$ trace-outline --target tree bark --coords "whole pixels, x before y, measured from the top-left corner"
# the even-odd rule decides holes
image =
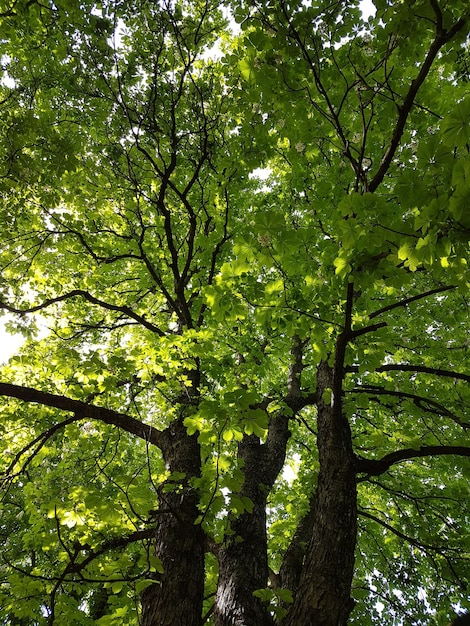
[[[289,589],[295,596],[302,571],[307,544],[310,538],[315,516],[315,498],[311,496],[309,509],[299,522],[296,530],[289,546],[285,554],[280,568],[278,577],[279,581],[279,586],[284,589]]]
[[[303,569],[292,607],[284,621],[284,626],[342,626],[346,624],[353,605],[350,595],[354,564],[357,504],[355,471],[350,429],[341,409],[341,375],[342,355],[337,355],[336,366],[332,368],[325,362],[319,365],[317,386],[318,396],[318,445],[320,468],[314,506],[315,510],[310,540],[306,551]]]
[[[142,615],[141,626],[200,626],[204,591],[204,536],[200,525],[194,525],[198,514],[198,492],[191,486],[190,478],[200,475],[200,451],[196,436],[188,436],[182,420],[177,420],[164,431],[164,442],[162,450],[168,469],[186,475],[179,484],[171,485],[164,483],[159,493],[160,506],[158,522],[154,546],[155,555],[161,560],[163,567],[163,574],[157,576],[157,583],[145,589],[141,595]]]
[[[288,417],[280,414],[272,418],[266,443],[262,444],[256,435],[246,436],[239,446],[239,457],[243,462],[245,481],[240,496],[247,496],[253,502],[253,511],[231,518],[231,526],[233,533],[221,547],[218,555],[219,569],[219,577],[215,605],[214,626],[272,626],[273,621],[266,606],[252,593],[267,586],[269,573],[267,553],[266,506],[268,496],[276,478],[284,463],[286,447],[289,436]]]
[[[219,575],[214,618],[215,626],[272,626],[273,623],[263,603],[252,592],[267,586],[268,574],[265,498],[260,497],[254,505],[252,513],[243,514],[232,522],[233,536],[220,551],[218,560],[219,564]]]

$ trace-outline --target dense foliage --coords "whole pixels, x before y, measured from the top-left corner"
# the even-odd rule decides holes
[[[470,607],[469,413],[468,244],[470,229],[470,13],[467,0],[378,0],[370,17],[353,1],[104,0],[1,0],[0,5],[0,238],[0,310],[8,316],[8,329],[26,336],[22,349],[0,368],[1,487],[0,624],[59,624],[214,626],[446,624],[455,611]]]

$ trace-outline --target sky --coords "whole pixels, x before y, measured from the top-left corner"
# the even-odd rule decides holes
[[[365,18],[367,18],[372,15],[374,15],[376,10],[372,0],[361,0],[360,5],[361,9]]]
[[[17,335],[10,335],[5,329],[5,324],[8,320],[7,316],[0,318],[0,363],[6,362],[10,357],[16,353],[22,344],[24,340],[23,336]]]

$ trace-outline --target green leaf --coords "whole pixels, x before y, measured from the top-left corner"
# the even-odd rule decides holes
[[[240,60],[238,65],[241,74],[244,79],[245,80],[250,82],[254,80],[254,73],[252,64],[250,59],[244,59]]]
[[[470,98],[467,97],[458,103],[450,114],[445,117],[442,123],[441,127],[444,143],[449,146],[466,147],[470,142]]]
[[[163,566],[161,560],[155,555],[150,554],[149,556],[150,570],[156,572],[163,575],[164,571]]]
[[[335,273],[336,275],[342,278],[346,277],[352,270],[351,266],[347,259],[341,256],[334,259]]]
[[[125,584],[121,581],[119,581],[111,584],[111,589],[114,594],[119,594],[121,591],[124,585]]]
[[[142,579],[137,582],[135,586],[136,592],[139,594],[145,589],[149,587],[154,584],[155,584],[155,581],[151,579]]]

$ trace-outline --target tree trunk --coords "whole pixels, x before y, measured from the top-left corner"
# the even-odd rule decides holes
[[[266,605],[253,595],[253,591],[267,587],[269,574],[267,554],[266,505],[268,495],[284,463],[286,447],[289,436],[287,416],[279,414],[271,419],[266,443],[262,445],[256,436],[245,437],[239,446],[239,457],[243,462],[245,480],[240,496],[248,497],[253,504],[253,510],[230,520],[233,534],[220,549],[218,556],[219,568],[219,578],[216,596],[214,620],[215,626],[272,626],[273,622]]]
[[[279,586],[284,589],[288,589],[295,595],[298,587],[299,581],[302,571],[307,544],[311,536],[311,531],[314,524],[315,512],[315,498],[312,496],[310,500],[310,505],[308,510],[304,516],[299,522],[296,531],[288,548],[284,556],[279,572]]]
[[[292,607],[283,623],[286,626],[342,626],[346,624],[353,605],[350,595],[354,564],[357,504],[354,460],[349,425],[341,411],[341,381],[336,378],[342,374],[324,362],[318,367],[318,445],[320,468],[315,499],[315,511],[310,541],[307,547],[302,573]]]
[[[216,597],[215,620],[215,626],[272,626],[272,622],[264,604],[252,594],[254,590],[267,587],[268,575],[265,501],[260,501],[255,504],[251,514],[246,513],[231,523],[234,534],[229,543],[220,550],[219,559],[219,577]]]
[[[146,588],[141,595],[142,615],[141,626],[200,626],[204,591],[204,536],[200,526],[194,524],[199,512],[197,506],[199,493],[191,486],[190,479],[200,475],[200,451],[196,436],[188,436],[182,421],[176,421],[164,431],[164,444],[162,450],[168,469],[186,475],[179,484],[172,485],[168,482],[163,485],[159,493],[160,507],[154,547],[155,555],[161,560],[163,567],[163,574],[157,576],[158,583]]]

